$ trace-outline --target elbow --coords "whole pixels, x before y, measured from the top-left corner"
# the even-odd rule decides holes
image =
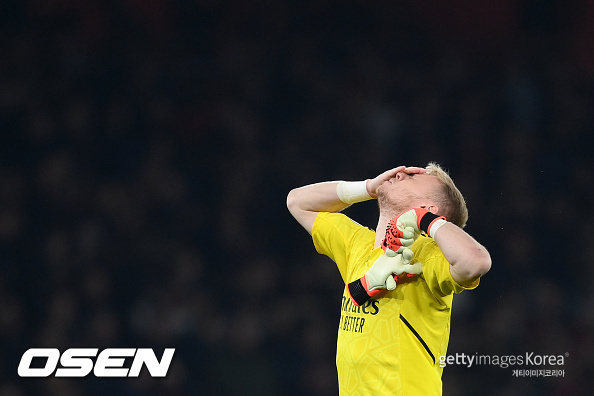
[[[474,280],[479,278],[486,274],[490,270],[492,262],[490,255],[486,249],[482,248],[475,251],[466,267],[467,267],[467,273],[469,278]]]
[[[491,268],[492,261],[490,255],[486,249],[482,248],[476,255],[473,261],[474,261],[473,270],[474,268],[473,275],[474,277],[478,278],[486,274]]]
[[[312,234],[313,224],[317,215],[317,212],[309,210],[304,209],[303,206],[304,201],[299,189],[292,189],[288,194],[286,200],[286,204],[287,208],[292,216],[307,230],[310,235]]]
[[[293,213],[296,206],[297,206],[296,193],[296,189],[292,189],[288,194],[286,200],[286,205],[288,210],[292,213]]]
[[[299,188],[295,188],[290,191],[287,196],[286,200],[286,204],[287,208],[292,216],[298,219],[305,210],[303,207],[303,199],[301,194]]]
[[[469,285],[484,275],[490,270],[492,262],[490,255],[487,250],[481,247],[473,252],[468,254],[463,262],[460,262],[453,265],[453,271],[455,271],[457,280],[460,284]]]

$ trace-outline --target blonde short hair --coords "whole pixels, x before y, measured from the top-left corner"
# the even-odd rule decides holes
[[[455,185],[454,182],[447,172],[437,163],[432,162],[427,165],[427,174],[435,176],[440,180],[443,187],[440,193],[433,197],[432,196],[439,208],[439,215],[445,216],[447,220],[457,225],[462,229],[466,225],[469,215],[465,200],[462,194]]]

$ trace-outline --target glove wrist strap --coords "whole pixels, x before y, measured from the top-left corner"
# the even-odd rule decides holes
[[[419,228],[433,238],[436,232],[441,226],[447,222],[445,217],[436,215],[431,212],[427,212],[421,219],[419,222]]]
[[[358,280],[352,282],[348,284],[347,288],[350,295],[352,299],[357,306],[361,306],[367,302],[370,298],[370,297],[362,283],[361,279],[356,279]]]

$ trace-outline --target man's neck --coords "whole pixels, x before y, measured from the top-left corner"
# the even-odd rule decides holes
[[[380,247],[383,240],[384,240],[388,224],[392,218],[393,217],[388,217],[384,215],[380,214],[380,215],[376,229],[376,238],[374,248]]]

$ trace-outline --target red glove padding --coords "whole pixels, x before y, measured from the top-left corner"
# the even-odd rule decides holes
[[[413,243],[416,238],[414,227],[405,227],[401,230],[397,225],[398,217],[394,217],[388,224],[385,237],[382,242],[381,246],[383,250],[389,249],[398,252],[404,247],[410,247]]]

